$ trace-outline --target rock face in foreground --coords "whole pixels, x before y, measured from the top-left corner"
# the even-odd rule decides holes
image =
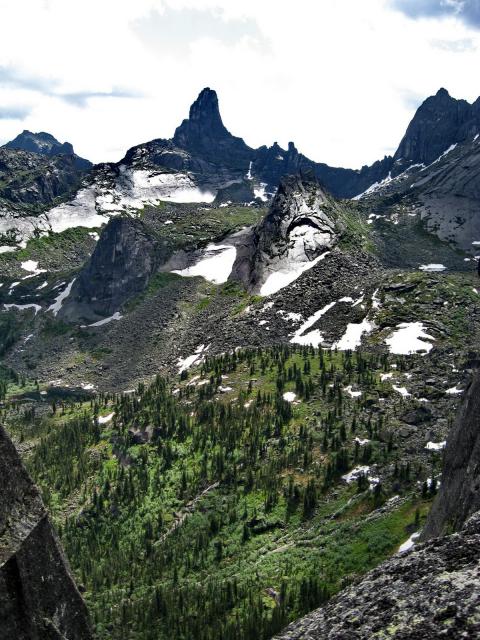
[[[13,445],[4,430],[0,426],[0,640],[91,640],[92,636],[85,605],[70,573],[67,562],[55,533],[52,528],[38,491],[29,477]]]
[[[477,371],[465,393],[461,408],[454,426],[448,436],[442,475],[442,484],[429,516],[426,526],[421,537],[427,539],[445,534],[459,529],[470,515],[480,509],[480,371]]]
[[[398,640],[436,640],[440,638],[471,639],[480,637],[480,513],[476,513],[461,531],[453,535],[430,541],[415,548],[411,551],[394,557],[373,570],[358,583],[348,588],[322,608],[308,615],[286,628],[276,640],[368,640],[388,638]]]
[[[239,249],[232,273],[232,278],[242,281],[252,292],[261,291],[263,295],[267,295],[270,280],[284,278],[286,284],[290,273],[305,271],[330,248],[335,244],[339,231],[332,203],[315,178],[303,178],[296,175],[283,178],[267,215],[252,231],[245,239],[244,246]]]

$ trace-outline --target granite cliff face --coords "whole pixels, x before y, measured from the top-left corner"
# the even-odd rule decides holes
[[[440,536],[450,532],[459,530],[470,515],[480,510],[480,371],[477,370],[464,394],[463,402],[455,423],[448,437],[445,452],[441,486],[422,535],[423,540]]]
[[[297,175],[283,178],[267,215],[245,238],[241,247],[239,247],[231,278],[240,280],[252,291],[267,295],[277,289],[278,284],[288,284],[290,276],[308,269],[316,263],[326,251],[335,244],[340,229],[335,216],[335,205],[322,189],[315,178],[302,178]]]
[[[92,256],[73,283],[67,300],[60,312],[59,316],[67,320],[78,319],[93,322],[117,313],[125,302],[144,290],[161,259],[161,249],[141,220],[124,217],[116,217],[111,219],[104,229],[94,251]]]
[[[72,577],[67,562],[55,533],[51,525],[39,494],[22,464],[14,446],[0,425],[0,640],[90,640],[92,636],[86,608]]]

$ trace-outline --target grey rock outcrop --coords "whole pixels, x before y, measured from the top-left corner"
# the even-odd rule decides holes
[[[470,515],[480,509],[480,371],[476,371],[468,387],[464,393],[464,398],[455,423],[448,437],[445,452],[441,487],[434,503],[422,535],[422,539],[427,539],[445,534],[459,529]]]
[[[390,638],[396,640],[474,639],[480,637],[480,513],[476,513],[458,533],[419,545],[411,551],[393,557],[369,573],[358,583],[353,585],[334,598],[326,605],[287,627],[275,640],[368,640]]]
[[[93,253],[90,259],[73,284],[69,295],[58,315],[66,320],[81,320],[92,322],[108,317],[119,311],[124,303],[143,291],[160,262],[164,261],[162,248],[141,220],[128,217],[116,217],[111,219],[104,229]]]
[[[49,520],[38,491],[32,482],[6,432],[0,425],[0,640],[91,640],[92,634],[85,605],[72,577],[60,544]]]
[[[242,245],[237,248],[237,257],[232,270],[231,279],[242,281],[251,291],[258,292],[273,273],[286,273],[306,267],[335,244],[338,237],[339,227],[334,214],[334,206],[315,178],[302,178],[298,176],[289,176],[282,180],[268,213],[265,217],[244,239]]]
[[[7,206],[18,210],[27,209],[41,210],[54,204],[57,199],[67,197],[76,191],[85,172],[76,167],[74,155],[64,155],[46,156],[27,151],[7,148],[0,148],[0,206]]]

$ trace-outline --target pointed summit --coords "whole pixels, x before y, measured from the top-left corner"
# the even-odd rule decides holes
[[[234,136],[227,130],[222,121],[219,109],[218,97],[215,91],[207,87],[202,90],[197,98],[190,108],[189,115],[176,130],[173,139],[175,145],[201,156],[208,161],[218,164],[228,159],[228,163],[237,165],[246,171],[253,152],[242,139]]]
[[[394,157],[393,176],[398,175],[408,166],[415,163],[430,164],[451,146],[463,141],[476,130],[478,117],[469,103],[464,100],[458,100],[452,97],[445,88],[440,88],[436,94],[429,97],[421,104],[410,123]]]
[[[201,131],[209,134],[212,138],[219,139],[227,139],[232,137],[223,124],[220,114],[217,93],[208,87],[202,90],[195,102],[191,105],[189,113],[189,119],[183,121],[181,125],[176,129],[174,137],[174,142],[180,146],[187,146],[191,137]]]

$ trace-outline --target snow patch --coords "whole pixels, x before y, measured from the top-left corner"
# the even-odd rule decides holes
[[[116,321],[120,320],[123,316],[118,312],[116,312],[111,316],[103,319],[88,325],[90,327],[97,327],[102,326],[111,322],[112,321]]]
[[[352,385],[350,385],[344,389],[352,398],[356,398],[361,396],[362,395],[362,391],[353,391],[352,389]]]
[[[205,347],[202,343],[196,350],[194,354],[183,359],[179,357],[177,364],[179,368],[179,373],[185,371],[190,368],[193,364],[198,362],[198,361],[203,359],[203,353],[208,350],[209,346]]]
[[[200,276],[211,282],[218,284],[226,282],[232,270],[236,255],[236,247],[229,245],[221,245],[209,244],[203,252],[199,260],[193,265],[182,270],[174,270],[172,272],[184,277],[189,277]]]
[[[331,252],[327,251],[310,262],[296,263],[292,262],[286,265],[285,269],[280,269],[270,274],[260,290],[260,296],[266,296],[271,295],[277,292],[292,283],[306,271],[310,269],[327,256]]]
[[[446,393],[450,395],[458,395],[463,393],[463,390],[458,388],[458,385],[455,385],[455,386],[446,390]]]
[[[430,263],[432,264],[422,265],[420,265],[419,269],[425,272],[441,272],[447,269],[446,268],[443,264]]]
[[[415,532],[403,543],[399,546],[398,553],[404,553],[408,551],[414,547],[416,541],[420,534],[420,532]]]
[[[74,278],[67,286],[57,297],[54,302],[46,311],[52,311],[55,317],[61,309],[64,301],[70,294],[71,290],[76,278]]]
[[[309,345],[317,347],[323,342],[323,337],[319,330],[315,330],[305,333],[308,329],[312,326],[336,304],[336,300],[328,304],[307,319],[304,323],[295,333],[289,342],[304,345]]]
[[[361,323],[349,323],[344,334],[340,340],[332,346],[332,349],[336,348],[339,350],[354,350],[361,345],[362,335],[371,333],[374,328],[374,324],[370,322],[366,317]]]
[[[98,423],[101,424],[106,424],[112,420],[115,414],[114,412],[111,413],[105,416],[99,416],[98,419]]]
[[[428,450],[434,451],[438,451],[444,449],[446,445],[446,441],[442,441],[437,443],[433,442],[428,442],[425,448]]]
[[[283,395],[283,399],[288,402],[294,402],[296,398],[296,394],[292,392],[285,392]]]
[[[392,385],[394,390],[404,397],[408,397],[411,395],[407,390],[405,387],[395,386],[397,385]]]
[[[36,316],[38,312],[42,310],[41,306],[37,304],[26,304],[22,305],[14,304],[4,304],[4,308],[7,310],[14,309],[22,310],[33,309],[35,310],[35,314]]]
[[[389,347],[389,351],[394,354],[403,355],[408,355],[419,352],[429,353],[433,345],[419,338],[425,338],[434,342],[435,338],[425,332],[425,328],[422,322],[412,322],[410,323],[401,323],[397,325],[397,329],[385,342]]]

